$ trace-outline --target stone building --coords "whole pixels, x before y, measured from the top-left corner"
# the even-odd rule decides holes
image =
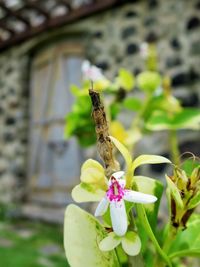
[[[56,208],[63,207],[70,198],[65,195],[78,180],[79,168],[82,158],[82,153],[75,140],[67,142],[63,139],[63,129],[64,117],[69,110],[73,101],[68,89],[70,83],[80,83],[81,77],[81,61],[86,58],[104,70],[106,76],[111,79],[120,67],[124,67],[135,73],[144,69],[144,64],[139,55],[139,45],[153,36],[155,40],[158,51],[161,72],[165,72],[171,76],[175,95],[181,99],[184,106],[199,107],[200,91],[200,4],[199,0],[168,0],[131,0],[127,1],[113,0],[44,0],[5,0],[0,2],[0,148],[0,200],[7,203],[14,200],[26,199],[26,206],[23,212],[28,212],[30,207],[34,208],[35,214],[44,213],[37,207],[42,205]],[[199,132],[189,132],[182,140],[182,147],[187,150],[198,151],[200,147],[200,141]]]

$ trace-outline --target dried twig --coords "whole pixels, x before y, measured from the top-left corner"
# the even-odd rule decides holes
[[[113,146],[111,141],[109,137],[108,123],[107,122],[103,104],[101,102],[100,95],[92,89],[90,89],[89,92],[90,97],[91,97],[93,109],[92,112],[92,116],[94,120],[95,124],[95,128],[97,137],[97,146],[100,156],[104,162],[105,165],[106,175],[109,176],[114,172],[119,170],[119,164],[115,159],[113,155]]]

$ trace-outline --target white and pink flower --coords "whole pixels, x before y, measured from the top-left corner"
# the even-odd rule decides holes
[[[96,65],[91,65],[91,63],[87,60],[85,60],[82,65],[82,69],[83,75],[86,80],[90,80],[94,82],[97,81],[105,79],[104,75],[102,73],[101,69],[95,66]]]
[[[95,216],[102,216],[107,210],[110,204],[110,210],[111,220],[114,233],[119,236],[123,236],[127,232],[128,224],[127,216],[126,211],[125,204],[124,200],[135,203],[144,203],[142,204],[154,203],[157,199],[155,196],[131,190],[125,189],[126,182],[123,178],[124,174],[123,170],[112,174],[108,184],[108,189],[104,197],[100,202],[97,207],[95,212]]]

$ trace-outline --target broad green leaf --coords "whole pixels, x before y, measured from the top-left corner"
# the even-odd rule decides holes
[[[176,239],[172,242],[169,253],[170,258],[181,257],[185,257],[189,256],[196,257],[200,257],[200,233],[199,229],[200,223],[200,214],[193,214],[189,220],[187,224],[187,228],[183,231],[181,231],[177,234]]]
[[[157,180],[148,177],[142,176],[134,176],[134,180],[137,186],[139,192],[140,192],[156,196],[158,198],[156,202],[151,204],[145,204],[144,207],[146,211],[149,222],[153,230],[154,232],[157,224],[157,217],[160,204],[161,196],[162,198],[163,190],[164,188],[162,183]]]
[[[188,209],[193,209],[194,208],[200,204],[200,189],[196,194],[190,201],[188,205]]]
[[[193,129],[195,130],[200,129],[200,109],[190,108],[186,108],[175,114],[170,114],[166,112],[162,111],[157,111],[153,112],[146,125],[147,128],[151,130],[167,130],[172,129],[170,130],[183,129]]]
[[[97,189],[97,188],[91,185],[83,183],[81,183],[73,188],[72,193],[72,197],[74,201],[78,203],[87,202],[97,202],[101,200],[105,195],[105,191],[101,190],[102,189]]]
[[[132,159],[130,154],[127,148],[122,144],[115,138],[111,136],[109,136],[111,140],[114,144],[116,147],[120,152],[124,158],[127,165],[127,169],[129,169],[131,165]]]
[[[141,249],[141,242],[139,236],[134,232],[130,231],[126,233],[126,234],[122,239],[122,247],[127,254],[131,256],[135,256],[139,254]]]
[[[99,246],[100,250],[104,251],[108,251],[112,250],[119,245],[121,241],[121,237],[117,236],[114,232],[112,232],[108,234],[108,236],[103,239],[99,244]]]
[[[134,77],[132,73],[125,69],[121,68],[119,71],[119,75],[117,79],[117,81],[121,87],[128,91],[131,91],[129,90],[133,89],[134,85]]]
[[[177,187],[170,178],[166,175],[166,178],[168,186],[173,197],[175,201],[179,208],[183,208],[183,202],[178,188]]]
[[[99,242],[106,237],[106,233],[104,229],[98,221],[92,216],[88,213],[76,206],[72,204],[67,207],[65,214],[64,229],[64,244],[66,256],[71,267],[81,267],[85,266],[90,267],[118,267],[120,266],[114,251],[106,252],[101,251],[98,246]]]
[[[137,83],[140,89],[147,92],[152,92],[154,91],[160,86],[161,82],[161,75],[160,77],[159,73],[151,71],[147,71],[140,73],[137,77]]]
[[[134,111],[139,111],[141,109],[142,105],[142,101],[140,99],[132,97],[128,97],[130,98],[126,98],[123,102],[123,106],[127,109]]]
[[[171,163],[170,160],[164,157],[155,155],[142,155],[138,157],[133,161],[132,165],[132,169],[134,170],[139,166],[145,164],[152,164],[167,163]]]
[[[168,112],[171,114],[181,111],[182,109],[178,100],[174,97],[170,95],[168,95],[164,94],[161,90],[161,94],[157,95],[157,94],[152,96],[148,104],[148,106],[144,115],[146,121],[156,109],[160,111]]]

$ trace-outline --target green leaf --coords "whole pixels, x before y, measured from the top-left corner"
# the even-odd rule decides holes
[[[73,105],[72,110],[66,117],[66,121],[64,131],[64,136],[65,138],[69,138],[73,136],[77,137],[78,140],[81,146],[86,147],[91,145],[95,143],[96,141],[96,137],[94,123],[92,119],[91,121],[91,102],[88,96],[88,92],[87,91],[87,95],[79,95]]]
[[[193,166],[192,174],[191,172],[190,178],[191,186],[194,186],[200,179],[200,166],[199,162],[198,162],[195,167],[195,169]],[[192,165],[194,166],[194,164]]]
[[[170,130],[185,129],[193,129],[195,130],[200,129],[200,109],[190,108],[186,108],[182,110],[181,111],[174,114],[170,114],[166,112],[162,111],[157,111],[153,112],[146,125],[148,129],[157,131],[162,130],[167,130],[172,129]]]
[[[112,250],[119,245],[121,241],[121,237],[117,236],[114,232],[110,232],[112,233],[109,233],[107,237],[102,240],[99,244],[99,246],[100,250],[104,251],[108,251]]]
[[[161,75],[160,77],[159,73],[151,71],[147,71],[140,73],[137,77],[137,83],[140,89],[147,92],[152,92],[154,91],[160,86],[161,82]]]
[[[178,207],[182,209],[183,207],[183,202],[178,188],[177,187],[170,178],[166,175],[166,178],[169,189]]]
[[[183,257],[184,258],[188,256],[189,257],[198,257],[199,259],[200,254],[200,250],[199,248],[197,249],[188,249],[175,252],[170,255],[171,260],[173,258],[179,257]]]
[[[139,236],[134,232],[130,231],[126,233],[125,237],[122,238],[122,247],[127,254],[131,256],[135,256],[139,254],[141,249],[141,242]]]
[[[193,209],[194,208],[200,204],[200,189],[196,194],[190,201],[188,205],[188,209]]]
[[[97,202],[101,200],[105,195],[105,191],[98,189],[94,186],[84,183],[80,183],[80,184],[74,187],[72,191],[72,197],[74,201],[78,203],[87,202]]]
[[[130,154],[127,148],[115,138],[111,136],[109,136],[111,140],[114,144],[116,147],[120,152],[124,158],[127,165],[127,169],[129,169],[131,165],[132,159]]]
[[[157,224],[158,209],[159,211],[160,202],[163,192],[164,186],[163,188],[163,184],[159,182],[160,181],[148,177],[142,176],[134,176],[134,179],[138,189],[138,191],[146,194],[150,194],[155,196],[158,198],[156,202],[151,204],[145,204],[144,207],[146,211],[149,222],[153,230],[154,232]]]
[[[142,105],[142,103],[140,99],[132,97],[128,97],[130,98],[126,98],[123,102],[123,106],[127,109],[134,111],[139,111],[141,109]]]
[[[191,256],[194,257],[200,257],[200,233],[199,229],[200,221],[200,214],[193,214],[189,220],[187,224],[187,229],[178,233],[175,240],[172,243],[170,248],[169,255],[170,258],[181,257]]]
[[[104,229],[98,221],[92,216],[88,213],[76,206],[72,204],[67,207],[65,214],[64,229],[64,244],[66,256],[71,267],[81,267],[85,266],[90,267],[118,267],[120,266],[114,251],[106,252],[101,251],[98,246],[99,242],[106,237],[106,233]]]
[[[194,170],[196,167],[200,167],[200,163],[199,162],[195,157],[195,155],[194,158],[190,158],[185,160],[184,161],[181,166],[181,168],[186,172],[187,176],[190,176],[188,177],[192,176],[192,174]],[[192,156],[194,155],[191,155],[190,153],[187,155]]]
[[[80,88],[76,85],[72,84],[71,86],[70,84],[70,90],[73,95],[77,97],[83,95],[88,95],[88,90],[84,90]]]
[[[106,227],[112,228],[112,225],[110,213],[110,208],[108,208],[105,213],[104,213],[102,217],[103,217],[103,220]]]
[[[172,162],[168,159],[164,157],[155,155],[142,155],[138,157],[133,161],[132,166],[133,171],[139,166],[145,164],[153,164],[166,163],[170,163]]]
[[[122,67],[119,71],[119,75],[117,79],[118,82],[121,87],[128,91],[131,91],[129,90],[133,89],[134,85],[134,77],[131,72],[130,72],[127,70],[123,68]]]

